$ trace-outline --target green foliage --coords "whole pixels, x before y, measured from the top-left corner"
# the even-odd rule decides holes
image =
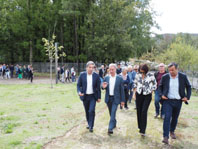
[[[181,37],[177,37],[175,41],[176,42],[173,42],[165,52],[160,55],[159,55],[158,59],[162,62],[168,63],[167,64],[171,62],[175,62],[179,64],[180,71],[181,70],[188,70],[189,66],[191,66],[191,68],[197,69],[198,61],[198,49],[197,49],[191,45],[186,43]]]
[[[91,59],[98,62],[111,62],[123,60],[126,60],[130,57],[140,57],[144,52],[151,51],[151,49],[153,42],[151,38],[150,28],[156,25],[153,19],[154,14],[149,5],[149,0],[140,1],[128,0],[102,0],[98,1],[94,0],[35,0],[0,0],[0,50],[0,62],[13,63],[21,61],[30,61],[32,55],[34,61],[48,61],[41,38],[45,38],[49,40],[52,35],[56,35],[58,37],[53,42],[58,42],[65,47],[62,51],[67,54],[63,59],[63,61],[70,62],[85,62]]]

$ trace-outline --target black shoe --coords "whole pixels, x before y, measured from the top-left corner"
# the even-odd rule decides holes
[[[93,129],[89,129],[89,132],[93,133]]]
[[[87,124],[86,129],[89,129],[89,125],[88,126]]]
[[[108,130],[108,134],[110,135],[113,134],[113,130]]]

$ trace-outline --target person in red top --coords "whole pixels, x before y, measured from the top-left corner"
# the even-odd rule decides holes
[[[157,88],[155,92],[155,110],[156,112],[154,117],[157,118],[159,116],[160,112],[160,98],[158,89],[162,76],[167,73],[165,70],[165,65],[162,63],[160,63],[158,69],[159,71],[154,74],[155,78],[157,82]],[[162,104],[161,102],[161,118],[164,119],[163,102]]]

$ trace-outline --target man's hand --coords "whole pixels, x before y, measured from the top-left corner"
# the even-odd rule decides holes
[[[162,98],[163,100],[167,100],[168,98],[167,97],[163,95]]]
[[[182,99],[183,102],[187,102],[189,100],[185,97],[183,98]]]
[[[102,87],[105,89],[107,87],[108,83],[107,82],[103,82]]]
[[[125,103],[123,102],[121,102],[121,107],[124,107]]]
[[[84,96],[84,94],[80,92],[79,91],[79,96]]]
[[[135,95],[134,93],[132,98],[135,100],[136,100],[136,93]]]
[[[98,99],[97,102],[100,103],[101,101],[101,99]]]

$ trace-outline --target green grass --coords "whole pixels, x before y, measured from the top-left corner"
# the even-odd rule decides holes
[[[50,73],[45,73],[35,72],[34,75],[36,77],[48,77],[49,78],[50,77]],[[52,74],[53,78],[55,77],[55,73]]]
[[[0,95],[0,149],[10,149],[14,147],[21,148],[30,148],[32,149],[41,148],[42,145],[50,140],[50,139],[61,135],[75,125],[79,123],[82,118],[75,116],[75,114],[83,111],[82,105],[77,95],[76,90],[76,84],[68,84],[70,85],[61,84],[55,85],[53,89],[50,88],[50,85],[34,85],[0,85],[1,94]],[[76,108],[81,110],[75,110]]]
[[[80,148],[88,143],[94,145],[102,147],[114,148],[114,145],[129,148],[164,148],[161,142],[162,138],[162,127],[163,121],[160,119],[153,119],[154,111],[154,102],[151,103],[148,114],[147,134],[150,136],[143,140],[140,139],[137,129],[136,112],[131,104],[128,111],[122,111],[118,110],[117,117],[119,130],[118,128],[112,137],[108,137],[106,133],[109,120],[108,111],[104,102],[104,95],[101,103],[96,105],[96,113],[101,113],[96,115],[96,121],[93,135],[89,134],[85,128],[85,124],[82,125],[82,122],[85,118],[83,106],[76,92],[76,84],[56,84],[52,90],[49,85],[28,84],[26,85],[0,85],[0,149],[7,149],[20,148],[29,149],[41,149],[45,143],[49,142],[53,138],[64,135],[70,129],[80,124],[80,128],[76,128],[75,136],[62,140],[68,146],[64,148]],[[188,106],[183,104],[176,133],[179,137],[179,139],[171,143],[173,148],[194,148],[198,147],[198,102],[197,97],[193,96]]]

